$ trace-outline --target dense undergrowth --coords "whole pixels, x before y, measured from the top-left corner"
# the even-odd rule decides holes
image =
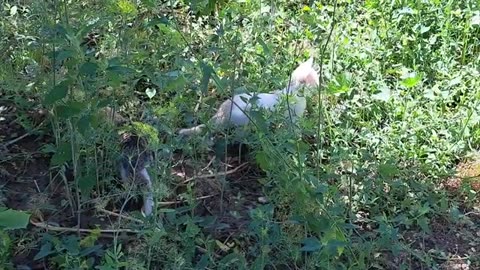
[[[55,1],[4,1],[1,6],[0,139],[1,226],[0,261],[7,269],[19,265],[52,269],[294,269],[452,269],[456,265],[480,270],[479,212],[477,200],[479,165],[462,165],[475,158],[480,142],[480,7],[478,1],[403,0],[331,1],[155,1],[149,0]],[[254,125],[224,133],[207,132],[195,138],[180,138],[175,134],[179,128],[207,122],[222,101],[240,91],[267,92],[284,87],[294,66],[312,55],[321,71],[321,88],[307,93],[309,110],[298,126],[278,115],[253,114]],[[118,184],[117,161],[119,154],[118,131],[131,130],[146,138],[157,157],[151,167],[157,206],[153,218],[140,216],[135,189]],[[126,123],[115,127],[101,113],[108,106],[127,119]],[[469,167],[470,176],[460,180],[453,176],[457,167]],[[26,217],[12,210],[22,210],[31,218],[28,227],[17,225]]]

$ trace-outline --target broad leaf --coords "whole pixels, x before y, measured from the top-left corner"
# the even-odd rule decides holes
[[[262,170],[266,171],[271,167],[270,165],[270,161],[268,158],[267,154],[263,151],[258,151],[256,154],[255,159],[256,157],[256,162],[260,167]]]
[[[80,102],[70,101],[72,102],[69,102],[65,105],[58,105],[56,108],[56,115],[61,118],[70,118],[78,114],[82,111],[85,106],[85,104]]]
[[[66,97],[68,93],[68,87],[69,81],[64,81],[59,84],[55,86],[47,93],[45,97],[44,102],[46,105],[50,105]]]
[[[96,63],[89,62],[85,62],[79,69],[79,75],[90,76],[95,76],[97,72],[98,66]]]
[[[3,229],[7,230],[20,229],[25,229],[27,226],[30,218],[30,214],[27,213],[22,211],[19,211],[11,209],[0,209],[0,228]]]
[[[75,54],[75,52],[71,50],[60,50],[62,51],[58,51],[58,52],[55,56],[55,60],[58,64],[66,59],[73,57]]]
[[[302,242],[303,245],[301,249],[299,250],[307,252],[312,252],[320,250],[322,245],[321,244],[319,240],[315,237],[308,237],[310,238],[305,238]]]
[[[154,88],[147,88],[145,91],[145,92],[149,99],[152,99],[156,94],[156,89]]]
[[[88,197],[93,189],[96,183],[96,179],[95,176],[91,175],[84,175],[78,179],[78,184],[83,197]]]
[[[43,258],[48,256],[49,255],[54,253],[56,251],[52,250],[52,245],[49,241],[41,246],[40,250],[35,256],[33,259],[34,260],[39,260]]]
[[[411,88],[415,86],[420,82],[422,78],[421,74],[415,73],[417,72],[414,72],[407,74],[401,79],[403,79],[401,82],[402,85],[408,88]]]
[[[70,144],[66,142],[62,142],[56,149],[55,153],[51,159],[51,165],[54,166],[62,165],[62,164],[71,160],[72,156],[72,151],[71,146]]]
[[[385,102],[389,100],[391,97],[391,92],[390,88],[389,88],[385,86],[381,86],[379,90],[381,91],[377,93],[373,95],[372,94],[372,98],[376,100],[385,101]]]

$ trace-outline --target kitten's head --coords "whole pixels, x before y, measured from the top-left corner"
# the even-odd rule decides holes
[[[302,63],[293,71],[292,76],[292,82],[312,87],[317,87],[319,84],[319,76],[316,70],[314,69],[313,64],[313,56],[306,61]]]

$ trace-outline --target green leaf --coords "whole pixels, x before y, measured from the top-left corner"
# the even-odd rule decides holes
[[[195,224],[191,221],[187,223],[187,226],[185,232],[189,237],[193,238],[200,232],[200,228]]]
[[[45,257],[56,252],[53,250],[52,249],[52,243],[48,242],[41,246],[40,250],[35,256],[33,259],[34,260],[39,260]]]
[[[12,241],[8,233],[4,230],[0,230],[0,262],[4,262],[7,257],[9,259],[12,246]]]
[[[71,160],[72,156],[72,151],[70,143],[64,142],[62,142],[57,148],[54,155],[52,156],[51,161],[51,165],[54,166],[62,165],[62,164]]]
[[[74,116],[79,114],[83,109],[85,105],[86,104],[78,102],[72,101],[65,104],[67,105],[62,105],[56,106],[56,110],[55,111],[57,116],[61,118],[70,118]]]
[[[415,86],[420,82],[422,78],[421,74],[415,73],[417,72],[413,72],[406,75],[401,82],[402,85],[408,88],[411,88]]]
[[[3,229],[7,230],[20,229],[25,229],[27,226],[31,215],[25,212],[11,209],[3,209],[1,210],[0,211],[0,228]]]
[[[305,238],[302,242],[303,245],[301,249],[299,250],[307,252],[312,252],[320,250],[322,245],[321,244],[319,240],[315,237],[308,237],[310,238]]]
[[[341,255],[343,252],[347,241],[346,238],[344,234],[341,230],[336,227],[332,226],[330,230],[327,231],[322,239],[323,244],[327,250],[331,255]]]
[[[46,95],[44,101],[45,104],[48,105],[54,104],[56,102],[66,97],[68,93],[68,86],[70,82],[68,81],[64,81],[53,87]]]
[[[91,123],[94,119],[94,118],[92,115],[88,114],[83,116],[77,121],[76,126],[78,131],[84,136],[86,136],[88,131],[92,128]]]
[[[198,270],[202,269],[206,269],[208,266],[210,262],[209,256],[208,256],[205,254],[203,254],[200,259],[198,263],[196,264],[195,269],[199,269]]]
[[[116,65],[112,66],[109,66],[106,70],[114,73],[120,75],[127,75],[134,72],[134,70],[130,68],[122,66]]]
[[[60,63],[66,59],[73,57],[75,54],[76,53],[72,50],[60,50],[62,51],[58,51],[58,52],[55,56],[55,61],[58,63]]]
[[[79,75],[88,76],[95,76],[97,72],[98,68],[98,65],[95,63],[89,62],[85,62],[79,69]]]
[[[264,55],[269,56],[271,55],[271,51],[267,44],[266,44],[262,38],[258,38],[258,42],[261,46],[263,50]]]
[[[202,74],[202,78],[200,84],[200,88],[202,92],[202,93],[206,93],[208,90],[208,85],[213,72],[214,72],[212,67],[202,62],[200,65],[201,66]]]
[[[432,209],[430,207],[428,203],[426,203],[423,205],[418,209],[419,215],[424,215],[430,212],[431,212]]]
[[[251,110],[248,114],[255,124],[256,128],[257,128],[257,132],[267,133],[268,131],[268,127],[267,122],[265,116],[262,112],[262,110]],[[252,103],[255,102],[254,100],[250,99],[251,104]]]
[[[230,266],[231,264],[235,264],[237,267],[233,269],[246,269],[246,265],[247,265],[245,258],[240,254],[234,252],[227,255],[220,261],[220,264],[222,264]]]
[[[387,178],[391,178],[396,174],[398,170],[396,166],[394,164],[388,163],[383,163],[385,164],[380,164],[379,168],[379,172],[381,176]]]
[[[128,0],[119,0],[117,3],[117,5],[119,9],[120,12],[124,14],[134,14],[137,12],[137,8],[135,4]]]
[[[78,180],[78,185],[82,194],[82,197],[88,197],[95,186],[96,182],[96,180],[95,176],[91,175],[83,175],[85,176],[81,176]]]
[[[147,138],[149,144],[153,146],[158,146],[160,142],[158,136],[158,130],[154,127],[145,123],[139,122],[134,122],[132,123],[134,131],[141,137],[143,137]]]
[[[181,75],[176,78],[172,80],[168,81],[168,83],[165,88],[165,90],[173,90],[180,89],[184,88],[184,87],[187,83],[187,81],[185,77]]]
[[[262,170],[266,171],[271,167],[269,162],[270,162],[267,155],[264,151],[258,151],[255,156],[257,164],[259,165]]]
[[[337,95],[348,92],[350,89],[351,81],[348,74],[344,73],[341,74],[327,84],[327,91],[328,93],[333,95]]]
[[[84,249],[80,252],[78,256],[83,257],[84,257],[93,253],[97,253],[102,250],[103,245],[101,244],[97,245],[95,245]]]
[[[78,256],[80,252],[80,240],[78,236],[74,235],[69,235],[62,239],[62,246],[65,248],[69,255],[76,256]]]
[[[431,232],[429,224],[429,221],[427,217],[422,217],[418,219],[417,218],[417,223],[424,232],[429,233]]]

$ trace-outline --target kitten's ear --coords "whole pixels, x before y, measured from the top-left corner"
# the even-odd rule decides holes
[[[292,74],[292,79],[298,83],[307,84],[305,85],[314,86],[318,86],[319,82],[319,78],[318,74],[314,68],[313,67],[313,57],[310,57],[308,60],[302,63],[296,68]]]
[[[313,57],[310,57],[308,60],[301,64],[309,67],[313,67],[313,61],[314,61]]]

